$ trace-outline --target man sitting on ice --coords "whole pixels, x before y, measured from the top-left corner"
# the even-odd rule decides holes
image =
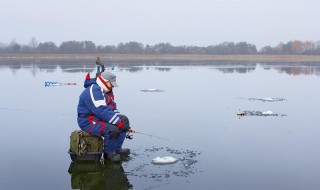
[[[85,89],[80,96],[78,105],[77,109],[78,115],[78,119],[77,119],[79,127],[90,134],[104,137],[104,158],[111,161],[115,162],[119,162],[121,160],[120,156],[127,156],[131,153],[129,149],[123,149],[122,145],[125,139],[127,131],[130,129],[129,119],[124,115],[120,114],[118,110],[114,101],[114,96],[112,91],[113,87],[118,87],[116,80],[116,76],[112,73],[105,71],[104,73],[98,74],[96,78],[91,79],[88,72],[84,85]]]

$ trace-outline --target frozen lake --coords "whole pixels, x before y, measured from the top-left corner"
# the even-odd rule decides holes
[[[315,190],[320,188],[320,156],[319,147],[320,119],[319,115],[320,97],[320,63],[308,64],[264,63],[230,63],[226,62],[188,63],[109,63],[109,66],[115,66],[119,87],[114,89],[115,98],[120,112],[128,116],[133,129],[144,134],[133,134],[133,140],[126,140],[124,146],[130,148],[133,153],[129,160],[119,165],[101,165],[97,163],[72,164],[68,154],[70,132],[79,129],[76,122],[78,97],[83,90],[83,82],[87,71],[95,76],[95,67],[93,63],[83,62],[46,62],[42,63],[2,61],[0,65],[0,78],[2,82],[0,106],[2,137],[0,141],[1,145],[0,170],[0,189],[127,189],[131,186],[135,189],[182,189],[186,190],[201,189],[246,190],[299,190],[304,189]],[[153,158],[166,156],[175,157],[178,161],[169,165],[155,165],[151,163]],[[44,81],[63,82],[76,82],[77,86],[45,87]],[[270,113],[266,115],[236,116],[241,111],[250,111],[254,113]],[[148,89],[159,89],[164,91],[156,92],[140,91]]]

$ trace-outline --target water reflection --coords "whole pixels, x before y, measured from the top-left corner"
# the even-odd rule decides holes
[[[275,70],[281,73],[297,76],[298,75],[313,75],[320,76],[320,63],[256,63],[234,62],[145,62],[134,61],[130,62],[104,62],[107,67],[117,66],[120,71],[125,71],[134,73],[143,71],[144,69],[149,70],[154,70],[162,72],[168,72],[172,70],[175,66],[207,66],[211,69],[219,71],[226,74],[232,73],[236,73],[243,74],[255,71],[258,66],[259,66],[265,70]],[[6,68],[10,68],[14,74],[17,70],[24,69],[29,69],[34,76],[41,72],[53,72],[57,69],[61,69],[62,72],[73,73],[81,73],[92,72],[95,70],[95,66],[94,62],[82,61],[45,61],[27,60],[23,61],[19,60],[0,60],[0,69]]]
[[[258,64],[247,63],[249,64],[245,64],[241,63],[243,64],[228,64],[216,66],[216,65],[210,69],[214,69],[217,70],[226,74],[231,73],[240,73],[244,74],[255,70],[257,65]]]
[[[287,67],[275,68],[280,73],[285,73],[291,75],[315,75],[319,76],[320,75],[320,71],[319,67],[313,68],[315,67],[300,66],[296,66],[290,67],[291,66]]]
[[[124,67],[119,70],[123,71],[121,70],[127,71],[131,73],[135,73],[138,72],[143,71],[143,68],[141,67]]]
[[[164,68],[158,67],[160,68],[156,67],[155,70],[163,72],[168,72],[173,68]]]
[[[116,164],[108,162],[103,163],[99,162],[88,162],[71,162],[69,167],[68,172],[71,176],[71,188],[74,189],[88,190],[89,189],[96,190],[101,189],[120,190],[125,190],[132,189],[132,186],[129,181],[121,164]]]
[[[283,64],[277,63],[266,63],[264,64],[260,64],[263,69],[268,70],[274,69],[275,70],[279,72],[277,73],[285,73],[285,74],[297,76],[298,75],[315,75],[320,76],[320,64],[318,63],[281,63]]]

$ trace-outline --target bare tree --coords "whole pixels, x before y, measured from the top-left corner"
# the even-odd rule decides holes
[[[311,41],[306,41],[304,42],[303,43],[303,51],[309,51],[315,49],[315,43]]]
[[[302,42],[298,40],[294,40],[293,42],[292,40],[291,47],[291,52],[294,54],[301,54],[303,51],[303,44]]]
[[[32,37],[29,43],[29,47],[31,47],[33,53],[36,53],[36,50],[38,46],[38,42],[35,37]]]

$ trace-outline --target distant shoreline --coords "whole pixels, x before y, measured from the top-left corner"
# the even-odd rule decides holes
[[[272,62],[305,63],[320,63],[320,56],[316,55],[212,55],[190,54],[0,54],[0,61],[11,60],[32,60],[41,61],[50,60],[73,61],[82,60],[95,61],[96,57],[100,57],[102,61],[190,61],[194,62],[199,61],[219,61],[242,62],[242,61],[249,62]]]

